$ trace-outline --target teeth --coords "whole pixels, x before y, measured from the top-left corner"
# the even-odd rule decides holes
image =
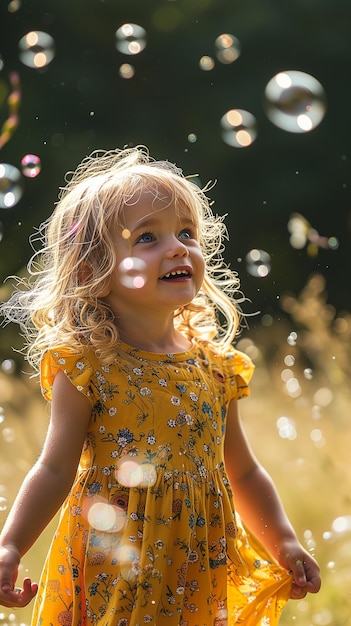
[[[172,276],[183,275],[189,276],[189,272],[186,270],[177,270],[175,271],[171,271],[164,275],[164,278],[168,278]]]

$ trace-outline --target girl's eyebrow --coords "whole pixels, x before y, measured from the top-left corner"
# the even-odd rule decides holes
[[[133,227],[133,230],[137,230],[142,229],[146,227],[151,227],[158,224],[160,220],[157,216],[146,216],[140,219]],[[181,226],[188,225],[195,225],[195,223],[191,216],[179,216],[179,223]]]

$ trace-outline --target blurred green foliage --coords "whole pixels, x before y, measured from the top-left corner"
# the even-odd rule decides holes
[[[339,308],[350,308],[351,296],[344,284],[344,271],[351,263],[350,228],[350,83],[348,79],[351,56],[351,8],[348,0],[293,0],[286,4],[277,0],[253,0],[249,3],[236,0],[57,0],[49,3],[45,0],[6,0],[0,6],[0,51],[3,69],[0,74],[0,115],[5,119],[10,72],[17,71],[20,75],[22,95],[19,126],[8,143],[2,148],[0,160],[18,166],[25,153],[36,153],[42,160],[42,173],[36,178],[26,180],[25,192],[19,203],[11,209],[0,209],[3,237],[0,246],[0,280],[26,265],[30,252],[28,237],[34,228],[51,213],[66,171],[74,168],[86,154],[95,149],[142,143],[148,145],[153,156],[177,162],[186,174],[199,172],[201,181],[219,180],[212,193],[217,212],[226,214],[230,237],[225,257],[241,275],[244,293],[254,301],[254,308],[274,310],[283,291],[299,291],[310,273],[317,270],[325,274],[331,301]],[[294,134],[275,127],[266,117],[263,105],[264,86],[277,72],[289,69],[303,71],[316,77],[326,90],[328,104],[327,114],[321,124],[310,133]],[[247,109],[257,118],[258,138],[249,148],[236,149],[222,142],[219,119],[230,108]],[[293,211],[301,213],[321,235],[338,237],[338,250],[319,250],[316,257],[290,247],[287,223]],[[55,39],[56,53],[52,62],[41,69],[28,68],[19,59],[18,42],[30,29],[48,32]],[[116,50],[115,31],[125,22],[139,23],[146,31],[147,45],[139,55],[126,55]],[[272,256],[271,274],[264,280],[250,277],[242,260],[251,248],[262,248]],[[241,55],[233,64],[222,64],[215,57],[215,38],[222,33],[233,33],[241,42]],[[126,62],[133,64],[136,73],[132,79],[120,78],[119,67]],[[212,56],[216,62],[213,71],[203,71],[198,67],[202,55]],[[198,138],[193,144],[187,140],[191,132]]]

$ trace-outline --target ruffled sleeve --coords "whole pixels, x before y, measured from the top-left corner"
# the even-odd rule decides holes
[[[86,352],[79,353],[73,352],[68,348],[55,348],[45,352],[42,359],[40,369],[40,380],[42,395],[50,402],[52,398],[52,388],[54,380],[58,370],[62,370],[75,387],[89,399],[92,404],[94,403],[93,392],[91,384],[91,376],[93,372],[93,368],[89,360]]]
[[[229,387],[229,393],[230,399],[239,399],[248,396],[250,392],[249,387],[249,383],[252,377],[254,370],[254,365],[251,359],[244,353],[233,348],[224,358],[223,368],[224,367],[226,381]]]

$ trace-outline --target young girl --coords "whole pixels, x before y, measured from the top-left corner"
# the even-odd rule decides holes
[[[83,161],[64,190],[50,220],[42,226],[43,246],[31,261],[29,289],[18,289],[1,310],[7,319],[18,322],[28,338],[27,359],[40,371],[42,392],[51,403],[51,419],[42,453],[22,485],[0,537],[0,603],[8,607],[24,607],[36,595],[32,626],[143,626],[231,626],[235,624],[275,626],[288,597],[299,599],[320,587],[318,564],[299,542],[284,511],[271,480],[255,458],[243,434],[238,415],[237,399],[247,395],[253,366],[248,357],[231,347],[238,328],[238,280],[222,260],[223,219],[213,215],[206,193],[169,163],[153,161],[144,147],[95,154]],[[21,557],[33,544],[61,505],[61,515],[39,585],[26,578],[20,588],[15,587]]]

